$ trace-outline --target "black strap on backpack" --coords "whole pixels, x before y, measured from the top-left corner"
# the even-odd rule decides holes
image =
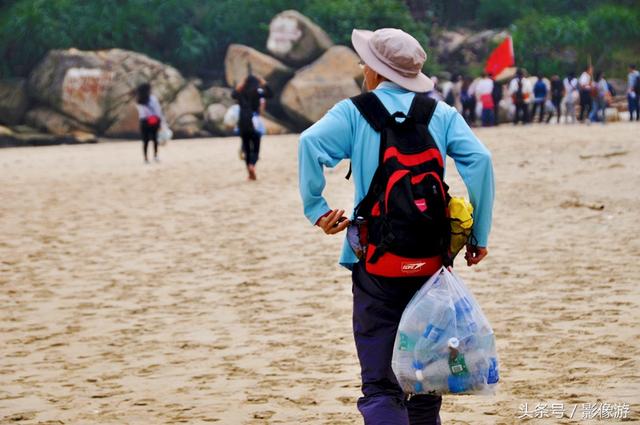
[[[387,123],[389,119],[413,117],[416,123],[428,126],[436,107],[437,103],[435,100],[423,94],[416,94],[409,109],[408,114],[397,112],[392,115],[388,112],[386,108],[375,94],[371,92],[367,92],[350,98],[358,110],[369,124],[376,132],[380,133]],[[379,163],[382,163],[382,158],[385,148],[381,139],[379,158]],[[348,172],[345,177],[348,181],[352,172],[352,168],[350,163]]]
[[[368,123],[380,134],[390,119],[403,118],[408,119],[410,116],[416,123],[428,126],[436,107],[437,102],[433,99],[423,94],[416,94],[406,116],[403,112],[397,112],[392,115],[388,112],[386,108],[374,93],[369,92],[351,98],[352,101]],[[356,206],[355,211],[370,211],[376,201],[377,195],[382,191],[384,191],[384,187],[376,187],[376,184],[382,180],[378,176],[382,171],[383,156],[386,148],[385,143],[385,138],[381,137],[380,143],[378,168],[376,170],[372,179],[371,186],[361,202]],[[351,167],[350,165],[349,175],[351,172]]]
[[[386,108],[375,94],[371,92],[367,92],[350,98],[358,110],[369,124],[376,132],[380,133],[391,117],[396,118],[403,118],[412,117],[418,123],[428,126],[436,107],[437,102],[433,99],[423,94],[416,94],[413,100],[407,115],[398,111],[392,115],[388,112]],[[382,162],[382,157],[385,147],[381,144],[380,151],[379,161]],[[348,173],[345,177],[348,181],[352,172],[352,167],[350,162]]]

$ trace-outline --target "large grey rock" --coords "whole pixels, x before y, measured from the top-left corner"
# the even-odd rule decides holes
[[[174,134],[174,138],[188,138],[199,137],[203,135],[202,130],[202,121],[196,116],[192,114],[187,114],[179,117],[176,120],[172,125],[171,128]]]
[[[231,44],[227,51],[225,59],[225,76],[227,84],[232,87],[241,82],[251,73],[265,79],[270,86],[278,93],[293,74],[293,70],[276,59],[247,46],[236,44]]]
[[[192,84],[188,84],[178,93],[172,103],[168,105],[165,111],[165,116],[170,126],[177,122],[180,117],[187,115],[203,116],[204,109],[200,93],[196,87]]]
[[[215,103],[208,106],[205,112],[205,128],[209,131],[215,135],[224,135],[229,133],[228,129],[225,128],[224,122],[224,117],[227,111],[228,107],[221,103]]]
[[[56,135],[38,132],[37,129],[23,125],[19,125],[12,128],[0,126],[0,147],[40,146],[47,145],[68,144],[89,143],[93,143],[97,142],[97,138],[92,134],[79,131],[75,131],[69,134],[61,135]]]
[[[75,49],[50,51],[31,73],[28,84],[29,94],[39,102],[70,117],[100,133],[116,128],[132,132],[138,125],[132,118],[132,112],[135,105],[135,87],[144,82],[151,83],[153,92],[159,99],[163,106],[170,104],[178,93],[187,83],[177,70],[141,54],[119,49],[100,51],[82,51]]]
[[[291,81],[285,86],[280,100],[284,110],[298,129],[304,128],[321,118],[334,104],[343,99],[359,94],[360,88],[355,78],[362,74],[358,66],[358,58],[350,49],[343,47],[335,47],[330,49],[315,62],[299,71]]]
[[[314,23],[307,17],[294,10],[287,10],[280,13],[273,18],[270,24],[269,36],[267,42],[267,48],[269,52],[286,63],[295,66],[299,66],[307,64],[319,57],[326,50],[333,45],[330,38],[324,30]]]
[[[10,125],[14,125],[21,122],[29,105],[29,101],[26,86],[26,80],[22,79],[7,79],[5,80],[0,80],[0,123]]]
[[[70,135],[76,131],[80,131],[86,133],[91,133],[91,129],[90,127],[80,123],[73,119],[49,108],[43,107],[38,107],[27,112],[25,120],[28,125],[45,132],[59,136]]]
[[[202,101],[205,107],[206,107],[212,104],[219,103],[224,105],[228,107],[237,102],[231,97],[232,93],[232,89],[225,87],[213,86],[201,92]]]

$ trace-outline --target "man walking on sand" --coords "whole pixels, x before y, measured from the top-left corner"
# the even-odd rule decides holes
[[[427,56],[415,38],[398,29],[385,28],[375,31],[353,30],[352,42],[363,63],[365,85],[389,113],[414,111],[412,104],[431,104],[430,116],[417,113],[413,118],[435,142],[435,148],[422,161],[442,162],[447,154],[453,158],[466,186],[475,212],[474,239],[478,244],[468,246],[465,258],[469,266],[479,263],[487,254],[488,235],[491,227],[494,185],[491,155],[476,137],[460,114],[444,102],[435,102],[415,93],[426,93],[434,87],[432,81],[420,72]],[[359,260],[346,239],[339,263],[352,270],[353,294],[353,330],[361,371],[363,397],[358,400],[358,407],[367,425],[391,424],[395,425],[440,424],[439,413],[442,400],[440,396],[426,395],[406,396],[399,386],[392,370],[391,359],[397,328],[404,309],[411,298],[427,280],[428,276],[387,278],[369,273],[363,260]],[[299,152],[299,184],[306,217],[330,236],[348,228],[352,221],[346,218],[342,209],[331,209],[322,195],[325,184],[323,167],[334,167],[343,159],[351,158],[355,193],[355,205],[359,205],[367,193],[379,163],[380,135],[360,112],[353,98],[340,101],[320,120],[300,135]],[[431,263],[429,273],[434,273],[441,266]],[[401,162],[407,159],[400,154],[395,158]],[[416,207],[429,208],[416,202]]]

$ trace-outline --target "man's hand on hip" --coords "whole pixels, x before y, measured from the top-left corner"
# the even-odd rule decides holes
[[[340,232],[347,228],[350,222],[344,215],[344,210],[339,210],[337,209],[332,211],[318,220],[317,224],[325,233],[330,235],[339,233]]]

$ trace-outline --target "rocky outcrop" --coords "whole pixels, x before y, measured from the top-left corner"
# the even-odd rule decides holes
[[[26,80],[22,79],[11,79],[9,80],[0,80],[0,123],[7,125],[14,125],[21,122],[29,105],[29,101],[26,86]]]
[[[80,123],[73,119],[46,107],[39,107],[29,111],[26,115],[25,122],[30,126],[40,130],[54,135],[61,136],[72,134],[74,132],[78,131],[86,133],[91,133],[91,128],[85,125]]]
[[[304,128],[322,117],[334,104],[343,99],[359,94],[361,89],[355,79],[361,72],[358,66],[358,59],[354,52],[345,47],[336,47],[329,50],[315,62],[299,71],[291,81],[287,84],[282,93],[281,100],[282,106],[298,130]]]
[[[149,82],[153,88],[153,92],[164,106],[170,104],[181,90],[186,86],[186,82],[177,70],[141,54],[119,49],[100,51],[82,51],[75,49],[50,51],[30,75],[28,86],[30,94],[37,102],[69,117],[101,134],[126,134],[137,130],[137,125],[132,118],[135,102],[135,87],[144,82]]]
[[[186,115],[202,116],[204,109],[200,93],[194,84],[188,84],[181,90],[177,94],[174,99],[165,109],[164,113],[168,123],[172,127],[177,124],[180,118]]]
[[[224,124],[224,117],[227,111],[228,107],[221,103],[213,103],[207,107],[205,114],[205,129],[209,131],[215,135],[225,135],[229,133],[229,129],[226,128]]]
[[[272,20],[269,27],[269,36],[267,42],[267,50],[277,58],[290,65],[295,66],[299,66],[307,64],[319,57],[326,50],[332,46],[332,41],[325,31],[305,16],[294,10],[287,10],[275,16]]]
[[[62,136],[39,132],[37,129],[22,125],[11,128],[0,126],[0,147],[44,146],[47,145],[67,144],[90,143],[98,142],[94,134],[77,131]]]
[[[219,103],[224,105],[228,107],[232,105],[237,102],[231,97],[233,90],[230,88],[217,86],[213,86],[201,92],[202,101],[205,107],[215,103]]]
[[[232,87],[241,82],[251,73],[260,77],[264,78],[274,91],[279,92],[293,74],[293,70],[276,59],[262,53],[250,47],[237,44],[233,44],[228,47],[225,59],[225,76],[227,84]]]

